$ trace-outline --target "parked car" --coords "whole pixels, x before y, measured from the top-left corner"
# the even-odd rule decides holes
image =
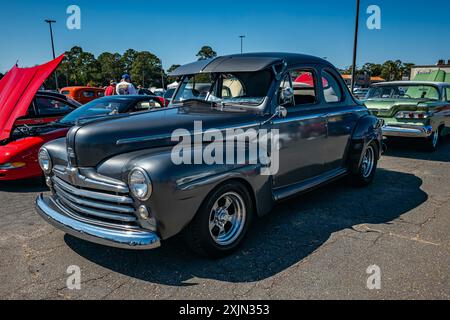
[[[50,124],[54,123],[80,106],[81,104],[61,94],[44,91],[38,91],[28,109],[26,115],[15,119],[13,128],[7,138],[0,142],[0,181],[5,180],[13,180],[37,177],[42,176],[42,171],[38,163],[38,153],[39,149],[44,143],[63,136],[68,130],[48,130],[51,126]]]
[[[89,102],[99,98],[104,97],[105,93],[105,89],[101,88],[82,86],[74,86],[72,87],[66,87],[61,89],[60,92],[65,95],[81,103],[81,104],[85,104]]]
[[[117,114],[147,111],[163,107],[156,97],[136,96],[116,96],[100,98],[80,107],[79,103],[63,95],[45,92],[46,93],[38,93],[30,109],[35,111],[28,113],[33,115],[18,119],[11,138],[0,145],[0,180],[15,180],[42,176],[43,174],[38,162],[38,152],[44,143],[60,138],[65,137],[70,128],[76,124],[94,120],[106,116],[117,116]]]
[[[47,221],[62,230],[79,238],[115,247],[137,249],[159,248],[161,241],[174,236],[184,230],[187,243],[196,252],[212,257],[228,255],[242,243],[253,218],[268,214],[277,202],[345,176],[355,185],[364,186],[373,181],[382,148],[381,121],[369,113],[366,107],[354,100],[336,68],[325,60],[307,55],[274,53],[260,53],[219,57],[208,61],[200,61],[180,67],[170,75],[179,78],[180,84],[169,108],[143,114],[130,115],[78,125],[71,129],[66,138],[47,143],[40,151],[39,160],[53,194],[39,196],[36,201],[37,212]],[[233,155],[246,150],[246,146],[256,141],[234,145],[227,163],[199,161],[194,165],[190,161],[203,151],[214,138],[204,136],[209,132],[228,133],[227,142],[241,139],[244,131],[258,133],[256,140],[280,136],[280,142],[267,149],[273,161],[254,161],[251,152],[238,162]],[[186,140],[203,138],[203,142],[180,153],[187,162],[178,163],[172,158],[178,154],[173,135],[178,132]],[[291,82],[303,73],[309,73],[316,80],[310,88],[295,89]],[[266,171],[278,161],[280,170]],[[210,78],[210,86],[205,93],[203,85]],[[202,121],[200,130],[194,121]],[[203,83],[200,91],[195,83]]]
[[[361,100],[365,99],[369,90],[370,89],[364,88],[355,88],[353,94],[357,99]]]
[[[385,121],[386,125],[382,130],[385,137],[419,138],[425,141],[429,150],[434,151],[437,149],[441,137],[450,133],[450,84],[446,83],[419,81],[401,81],[397,82],[388,82],[372,85],[368,93],[367,98],[364,102],[372,113]]]

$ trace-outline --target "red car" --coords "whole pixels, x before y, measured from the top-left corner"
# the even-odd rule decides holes
[[[63,56],[62,56],[46,64],[30,68],[22,68],[14,67],[0,80],[0,180],[13,180],[41,176],[41,172],[37,158],[39,148],[45,143],[67,133],[67,128],[46,132],[43,128],[66,115],[81,105],[77,102],[60,94],[42,91],[38,91],[42,84],[51,74],[62,61]]]
[[[115,96],[100,98],[80,107],[80,103],[64,95],[37,90],[58,64],[58,59],[46,65],[28,69],[13,68],[0,82],[0,181],[24,179],[42,176],[42,172],[38,162],[38,151],[42,145],[52,140],[65,137],[69,129],[78,122],[90,121],[107,116],[119,116],[123,113],[144,112],[166,107],[158,97],[141,95],[129,96]]]
[[[49,141],[65,136],[69,128],[63,128],[56,130],[47,125],[53,123],[77,108],[82,105],[81,104],[63,95],[54,93],[40,91],[35,96],[27,111],[26,115],[18,118],[15,122],[8,138],[0,141],[0,180],[14,180],[41,176],[42,174],[37,157],[38,151],[42,145]]]

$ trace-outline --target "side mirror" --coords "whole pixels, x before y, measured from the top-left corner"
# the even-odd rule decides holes
[[[279,117],[280,118],[286,118],[288,113],[287,109],[286,108],[282,106],[278,106],[275,111],[275,115]]]
[[[294,94],[294,92],[293,88],[289,87],[285,88],[283,88],[280,95],[281,105],[285,105],[293,102],[295,92]]]

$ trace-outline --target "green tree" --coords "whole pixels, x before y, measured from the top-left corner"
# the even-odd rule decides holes
[[[363,65],[362,69],[363,71],[368,73],[372,76],[374,77],[378,76],[381,76],[382,70],[382,65],[380,64],[371,63],[367,63]]]
[[[162,77],[165,77],[161,64],[161,60],[155,55],[147,51],[137,52],[131,68],[131,75],[133,82],[137,85],[139,84],[145,87],[155,86],[160,87],[162,86]]]
[[[103,84],[107,84],[110,80],[114,80],[119,81],[123,73],[124,67],[122,63],[122,56],[118,53],[112,53],[106,52],[99,55],[97,59],[100,66],[101,73],[101,77]]]
[[[402,73],[402,69],[403,63],[399,60],[394,61],[390,60],[387,60],[382,66],[382,71],[381,76],[385,79],[389,81],[401,80],[403,72]]]
[[[175,64],[171,66],[167,69],[167,74],[169,74],[174,71],[181,66],[177,64]],[[177,80],[176,77],[172,77],[168,76],[168,83],[172,83],[176,81]]]
[[[169,74],[174,71],[181,66],[178,64],[174,64],[167,69],[167,73]]]
[[[204,60],[216,57],[217,55],[217,53],[209,46],[203,46],[197,54],[198,60]]]
[[[402,77],[406,77],[410,78],[411,74],[411,69],[416,65],[413,63],[403,63],[402,68]]]
[[[100,85],[102,81],[101,70],[100,64],[92,53],[86,52],[79,46],[75,46],[69,51],[65,53],[65,57],[58,70],[59,79],[61,84],[72,85],[85,85],[89,84],[96,85]],[[47,81],[50,87],[52,88],[52,82],[50,77]]]
[[[136,50],[132,49],[128,49],[122,56],[121,61],[121,65],[122,65],[124,69],[123,68],[122,74],[125,73],[131,73],[131,72],[133,65],[138,53]]]

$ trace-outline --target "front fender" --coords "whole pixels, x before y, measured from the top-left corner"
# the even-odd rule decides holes
[[[150,210],[152,215],[156,218],[158,225],[158,231],[163,239],[174,236],[184,229],[192,220],[208,194],[221,184],[229,180],[240,180],[250,189],[258,215],[263,215],[271,211],[274,203],[271,191],[270,177],[260,175],[260,165],[241,165],[215,164],[211,165],[201,164],[197,165],[189,164],[175,165],[171,158],[171,148],[160,148],[150,150],[133,152],[116,156],[102,163],[96,170],[100,174],[127,182],[129,173],[134,167],[140,167],[147,171],[152,181],[153,187],[153,194],[149,200],[144,203]]]

